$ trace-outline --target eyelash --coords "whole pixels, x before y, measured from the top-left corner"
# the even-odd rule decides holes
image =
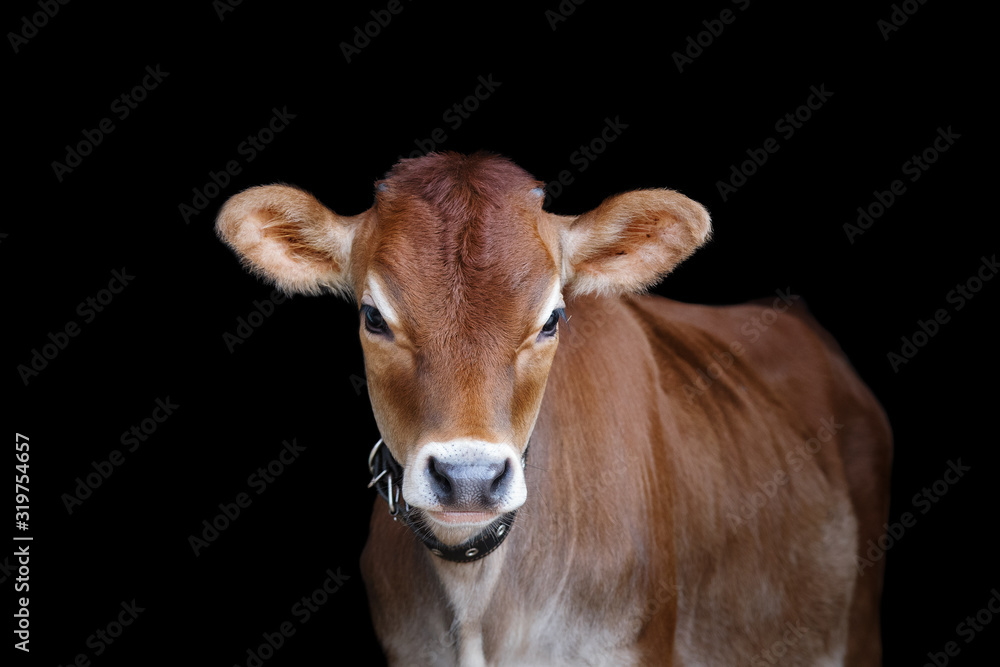
[[[560,319],[566,320],[565,310],[562,307],[553,311],[549,319],[545,324],[539,334],[539,338],[547,338],[552,337],[558,332],[558,323]]]
[[[361,306],[361,313],[364,325],[366,330],[373,334],[380,335],[387,335],[392,334],[388,326],[381,314],[377,309],[372,306],[365,304]]]

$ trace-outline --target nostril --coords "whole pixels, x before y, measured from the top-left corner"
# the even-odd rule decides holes
[[[431,476],[438,486],[440,491],[446,495],[450,494],[452,490],[452,486],[450,478],[439,467],[438,460],[431,456],[428,461],[428,469]]]
[[[501,471],[494,479],[490,487],[491,494],[496,495],[501,486],[507,477],[510,469],[510,460],[505,460]]]

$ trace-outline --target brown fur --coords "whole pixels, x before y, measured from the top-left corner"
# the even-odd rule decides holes
[[[882,570],[873,568],[860,577],[854,565],[859,546],[877,536],[886,517],[890,435],[883,412],[828,335],[800,308],[783,309],[757,342],[747,342],[740,329],[762,306],[715,308],[680,304],[656,297],[628,296],[651,285],[704,242],[711,228],[702,207],[671,190],[647,190],[617,195],[583,216],[555,216],[542,211],[537,181],[513,164],[496,156],[443,154],[401,162],[387,176],[371,210],[350,219],[335,215],[306,193],[282,186],[252,189],[230,200],[220,215],[218,231],[252,267],[291,291],[348,290],[360,301],[374,279],[395,316],[391,338],[360,330],[373,408],[382,436],[404,467],[426,442],[466,437],[532,447],[525,478],[528,494],[509,538],[494,554],[469,565],[438,560],[376,502],[362,564],[377,632],[391,664],[609,664],[620,665],[769,664],[780,649],[785,665],[879,665],[878,607]],[[571,320],[552,340],[539,337],[537,327],[554,284],[560,285]],[[728,353],[732,363],[699,393],[689,391],[713,363]],[[454,543],[464,536],[444,531],[437,536]],[[749,506],[756,493],[766,502]]]

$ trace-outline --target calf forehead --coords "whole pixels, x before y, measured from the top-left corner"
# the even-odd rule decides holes
[[[375,223],[366,273],[377,275],[417,338],[433,336],[449,339],[460,333],[463,340],[478,331],[497,337],[518,337],[525,318],[533,320],[552,289],[557,268],[550,249],[540,233],[541,198],[532,190],[542,185],[513,163],[494,156],[445,154],[404,161],[394,168],[377,190]]]

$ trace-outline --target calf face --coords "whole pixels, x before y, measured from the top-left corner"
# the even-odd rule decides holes
[[[711,228],[707,211],[673,190],[641,190],[612,197],[582,216],[559,216],[542,211],[543,185],[505,158],[480,153],[470,156],[449,153],[402,161],[377,184],[373,207],[354,217],[338,216],[305,192],[282,184],[252,188],[230,198],[218,216],[217,231],[251,269],[291,293],[341,292],[352,297],[359,306],[359,333],[364,353],[368,387],[378,428],[393,457],[404,467],[402,497],[425,516],[427,527],[445,544],[457,544],[497,517],[520,506],[526,500],[523,461],[556,349],[566,299],[576,294],[638,291],[657,281],[706,240]]]

